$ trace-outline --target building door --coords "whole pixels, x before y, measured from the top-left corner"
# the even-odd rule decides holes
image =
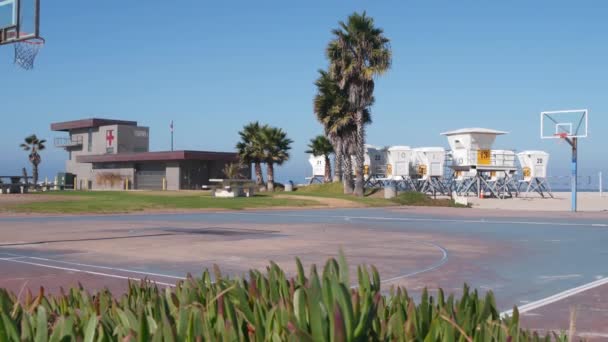
[[[163,190],[163,180],[166,179],[166,168],[164,164],[136,164],[135,183],[135,188],[142,190]]]

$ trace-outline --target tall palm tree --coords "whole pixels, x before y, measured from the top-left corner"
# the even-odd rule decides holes
[[[33,182],[35,186],[38,181],[39,174],[38,170],[38,166],[41,162],[41,157],[39,151],[45,150],[46,139],[40,139],[34,134],[33,134],[25,138],[25,143],[20,144],[20,147],[24,150],[29,152],[29,160],[32,165],[32,170]],[[27,184],[27,179],[25,181]]]
[[[317,89],[317,93],[314,98],[313,105],[313,110],[316,115],[318,121],[323,125],[325,134],[333,146],[335,163],[334,181],[342,181],[343,170],[342,159],[343,161],[342,147],[341,149],[342,142],[335,129],[332,130],[332,125],[336,116],[348,111],[344,106],[348,104],[347,99],[336,83],[325,70],[319,70],[319,77],[315,82]]]
[[[267,191],[274,191],[274,165],[281,165],[290,158],[289,151],[291,147],[292,140],[288,138],[286,133],[282,129],[275,127],[265,126],[262,130],[262,136],[264,155],[263,160],[266,164],[267,168]]]
[[[346,91],[350,108],[354,115],[356,130],[355,160],[356,164],[356,177],[354,193],[358,196],[364,196],[364,177],[363,173],[365,136],[365,110],[370,108],[373,102],[374,78],[385,73],[391,66],[391,52],[388,38],[384,36],[383,30],[374,26],[374,20],[365,13],[360,14],[356,12],[349,16],[346,23],[340,21],[339,28],[331,31],[335,37],[329,44],[327,50],[327,56],[330,61],[330,72],[337,81],[340,88]]]
[[[237,143],[236,147],[241,161],[249,165],[254,164],[254,168],[256,177],[256,186],[263,186],[264,182],[261,164],[263,162],[264,154],[264,147],[262,139],[262,132],[265,127],[256,121],[245,125],[239,133],[241,140]]]
[[[330,141],[323,135],[319,135],[311,139],[308,145],[309,149],[304,152],[312,154],[315,156],[323,156],[325,160],[325,167],[324,182],[331,182],[331,169],[330,154],[334,153],[333,147]]]
[[[356,141],[356,127],[353,113],[350,108],[347,94],[344,90],[340,89],[335,79],[327,71],[319,70],[319,77],[315,83],[317,87],[317,94],[314,99],[313,108],[318,120],[323,126],[327,137],[334,147],[336,161],[335,164],[335,172],[343,182],[344,190],[345,194],[353,194],[352,163],[350,156],[354,154],[354,148]],[[367,107],[364,111],[364,123],[367,124],[371,123],[371,116]]]

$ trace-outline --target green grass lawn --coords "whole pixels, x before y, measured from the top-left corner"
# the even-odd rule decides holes
[[[266,195],[259,195],[249,198],[213,198],[208,193],[196,192],[134,192],[112,191],[65,191],[59,192],[37,193],[39,194],[52,195],[48,201],[39,201],[27,203],[9,204],[0,204],[0,211],[23,213],[58,213],[65,214],[88,213],[123,213],[154,209],[158,210],[185,209],[228,209],[237,210],[249,208],[288,207],[298,207],[319,205],[319,203],[313,200],[285,199]]]
[[[343,187],[341,183],[329,183],[325,184],[314,184],[304,187],[300,187],[293,193],[297,195],[332,198],[337,198],[357,202],[371,207],[390,206],[396,205],[397,204],[382,197],[382,190],[376,189],[367,189],[364,197],[358,197],[351,195],[345,195],[343,192]]]
[[[417,206],[458,207],[451,199],[433,199],[423,194],[410,192],[404,193],[393,199],[387,200],[382,197],[382,190],[373,189],[367,190],[366,196],[361,198],[350,195],[344,195],[341,183],[330,183],[328,184],[316,184],[300,188],[291,194],[311,197],[310,199],[286,198],[273,195],[290,193],[279,192],[272,194],[262,194],[249,198],[212,198],[208,192],[194,192],[184,191],[180,192],[140,191],[64,191],[37,193],[34,201],[20,203],[0,202],[0,212],[28,213],[68,214],[91,213],[124,213],[148,210],[210,209],[223,209],[238,210],[250,208],[301,207],[320,205],[313,197],[334,198],[356,202],[369,207],[394,206],[400,205]],[[44,200],[44,196],[49,196],[48,200]]]

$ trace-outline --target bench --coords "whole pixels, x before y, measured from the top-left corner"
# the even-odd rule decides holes
[[[29,185],[27,180],[33,177],[15,176],[0,176],[0,194],[21,193],[27,193]],[[24,182],[20,181],[25,178]],[[8,182],[4,181],[8,179]]]

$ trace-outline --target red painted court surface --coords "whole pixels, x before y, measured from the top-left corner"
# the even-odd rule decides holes
[[[538,330],[563,330],[568,329],[571,307],[577,311],[577,335],[589,339],[608,339],[608,277],[608,215],[567,215],[553,216],[537,213],[498,212],[474,210],[419,209],[338,209],[330,210],[221,212],[215,213],[106,216],[0,218],[0,285],[17,293],[28,287],[33,293],[41,286],[51,293],[80,284],[92,291],[107,287],[117,293],[124,291],[128,279],[148,279],[162,286],[171,286],[188,273],[196,275],[218,263],[224,273],[239,276],[251,268],[264,268],[271,259],[293,274],[295,270],[293,259],[298,255],[306,265],[322,263],[343,248],[352,267],[361,264],[374,264],[379,268],[386,289],[394,285],[405,286],[415,296],[425,287],[441,287],[450,292],[459,293],[465,282],[481,291],[494,290],[501,310],[507,311],[515,305],[520,306],[525,326]]]

